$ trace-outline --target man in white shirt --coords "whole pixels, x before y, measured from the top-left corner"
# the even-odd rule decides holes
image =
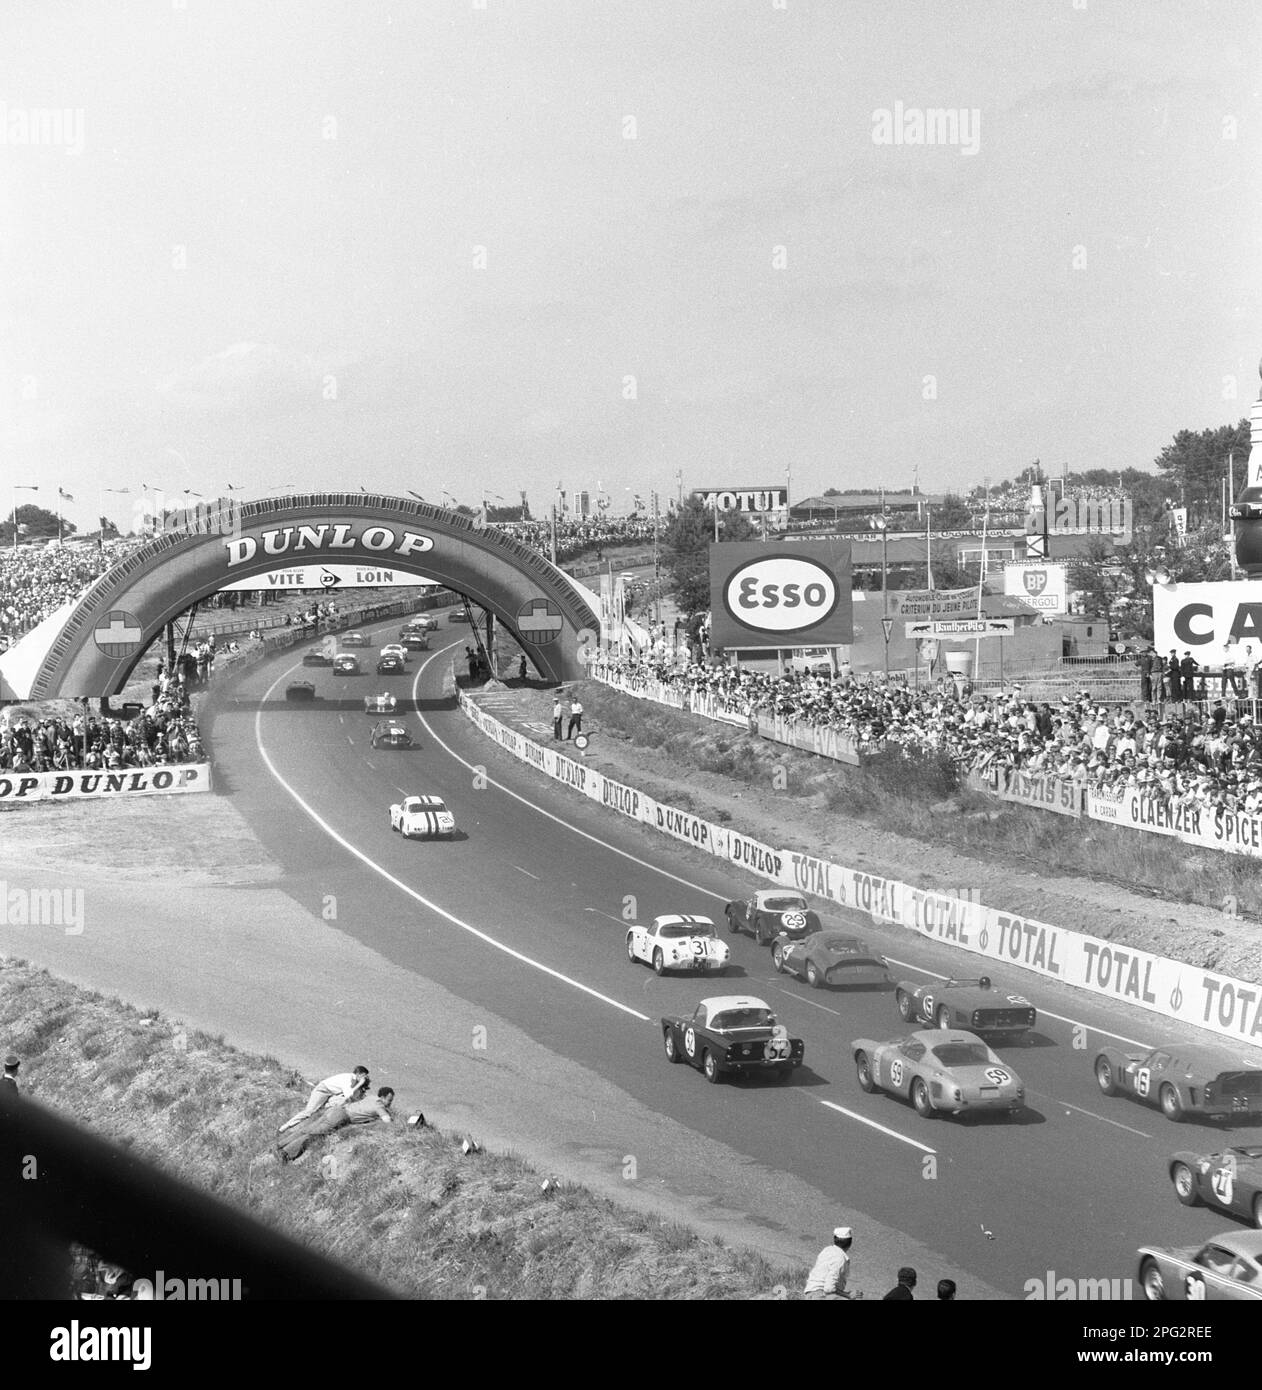
[[[283,1133],[319,1112],[330,1104],[342,1104],[360,1099],[370,1085],[369,1070],[361,1065],[354,1068],[352,1072],[338,1074],[325,1078],[311,1092],[306,1107],[281,1125],[278,1132]]]
[[[848,1297],[846,1290],[850,1265],[849,1251],[853,1240],[853,1230],[848,1227],[837,1227],[833,1233],[833,1243],[821,1251],[808,1277],[804,1291],[804,1298],[810,1300],[822,1300]]]

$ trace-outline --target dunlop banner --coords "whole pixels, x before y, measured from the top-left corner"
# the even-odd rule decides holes
[[[211,791],[211,766],[207,763],[137,768],[108,772],[79,770],[71,772],[13,773],[0,777],[0,802],[10,803],[46,800],[72,800],[107,796],[166,795]]]
[[[518,735],[516,743],[504,737],[505,728],[461,692],[461,705],[476,726],[520,758],[614,810],[779,885],[795,888],[867,914],[875,923],[896,926],[933,941],[958,947],[980,958],[1025,970],[1099,995],[1133,1004],[1154,1014],[1209,1030],[1238,1044],[1262,1047],[1262,987],[1155,955],[982,905],[975,892],[932,891],[793,851],[779,849],[667,805]],[[1253,817],[1217,817],[1197,821],[1200,834],[1244,840],[1251,833],[1236,823]],[[1184,835],[1191,833],[1193,822],[1185,818]]]

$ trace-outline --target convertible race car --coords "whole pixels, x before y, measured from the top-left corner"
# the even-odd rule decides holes
[[[721,973],[729,965],[730,949],[718,937],[714,922],[707,917],[673,914],[656,917],[648,927],[636,924],[626,935],[627,958],[632,962],[643,961],[651,964],[655,972],[660,975],[669,970]]]
[[[293,681],[287,686],[285,697],[288,702],[309,702],[317,699],[315,685],[309,681]]]
[[[333,675],[359,675],[363,673],[358,657],[348,653],[340,653],[333,659]]]
[[[721,996],[702,1000],[690,1017],[664,1017],[661,1022],[665,1055],[671,1063],[686,1061],[702,1070],[710,1083],[718,1083],[724,1074],[770,1073],[784,1080],[804,1058],[804,1042],[791,1038],[764,1001],[748,996]]]
[[[1094,1070],[1098,1086],[1107,1097],[1124,1093],[1161,1109],[1169,1120],[1178,1121],[1189,1115],[1246,1120],[1262,1118],[1262,1071],[1248,1060],[1231,1052],[1224,1044],[1198,1043],[1169,1043],[1146,1053],[1125,1053],[1108,1047],[1096,1055]]]
[[[860,1039],[851,1044],[859,1083],[864,1092],[883,1091],[909,1099],[918,1113],[927,1117],[940,1112],[953,1113],[999,1111],[1014,1115],[1024,1109],[1024,1089],[1020,1078],[995,1055],[980,1037],[966,1031],[924,1030],[888,1042]]]
[[[412,738],[406,727],[396,721],[390,720],[381,722],[374,726],[371,736],[371,746],[375,748],[382,747],[410,748],[414,746]]]
[[[899,982],[896,993],[896,1001],[901,1017],[911,1023],[925,1023],[940,1030],[965,1029],[983,1037],[1002,1037],[1011,1039],[1025,1035],[1036,1024],[1037,1012],[1023,996],[1005,993],[994,988],[989,977],[982,976],[973,980],[950,979],[940,983]]]
[[[396,675],[406,673],[403,658],[392,652],[383,652],[376,664],[376,674],[392,674]]]
[[[454,835],[455,828],[454,819],[442,799],[436,796],[406,796],[402,802],[393,804],[390,809],[390,820],[391,830],[400,832],[404,838],[434,838]]]
[[[384,692],[379,694],[371,695],[365,698],[365,713],[389,714],[394,712],[397,707],[397,698],[388,692]]]
[[[418,630],[406,632],[401,639],[401,645],[408,651],[430,651],[430,643],[426,633]]]
[[[1207,1154],[1185,1151],[1174,1154],[1169,1163],[1169,1174],[1180,1202],[1189,1206],[1204,1204],[1215,1206],[1249,1221],[1256,1227],[1262,1228],[1262,1145],[1232,1148]]]
[[[726,904],[725,913],[728,927],[733,933],[750,932],[760,945],[768,945],[780,934],[791,940],[799,940],[822,929],[817,913],[808,908],[805,898],[800,894],[779,889],[757,891],[748,900],[735,900]]]
[[[416,631],[424,632],[434,630],[439,626],[436,618],[425,614],[419,614],[410,618],[400,629],[400,638],[406,636],[409,632]]]
[[[1140,1247],[1138,1277],[1145,1297],[1152,1301],[1248,1301],[1262,1299],[1262,1231],[1224,1233],[1199,1247]]]
[[[334,657],[322,648],[314,647],[307,650],[303,657],[302,664],[306,666],[329,666],[333,664]]]
[[[833,931],[819,931],[797,942],[783,934],[777,936],[772,947],[773,964],[777,971],[803,977],[812,988],[828,985],[858,986],[887,985],[893,982],[886,961],[861,939]]]
[[[340,639],[340,645],[345,648],[365,648],[370,645],[369,640],[365,634],[357,631],[344,633]]]

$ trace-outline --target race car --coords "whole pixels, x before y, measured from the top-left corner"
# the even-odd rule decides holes
[[[451,612],[449,619],[449,624],[466,623],[471,621],[470,614],[462,607],[458,607]]]
[[[773,964],[777,971],[805,978],[810,987],[818,988],[824,985],[888,985],[892,980],[886,961],[861,939],[826,929],[796,942],[784,934],[777,936],[772,947]]]
[[[314,683],[307,681],[293,681],[286,687],[285,701],[298,702],[314,701],[317,697]]]
[[[1179,1201],[1188,1206],[1211,1205],[1249,1220],[1255,1227],[1262,1228],[1262,1145],[1232,1148],[1206,1154],[1188,1151],[1176,1152],[1169,1161],[1169,1174]]]
[[[859,1038],[852,1045],[858,1081],[864,1092],[884,1091],[900,1097],[908,1097],[918,1114],[926,1117],[939,1113],[970,1113],[996,1111],[1014,1115],[1024,1110],[1024,1089],[1020,1078],[992,1052],[982,1039],[967,1031],[924,1030],[885,1043]]]
[[[401,662],[406,662],[406,656],[407,654],[405,646],[401,642],[385,644],[381,647],[380,656],[384,657],[388,655],[392,655],[398,657]]]
[[[383,652],[376,664],[376,674],[390,674],[394,675],[405,674],[405,667],[403,658],[393,652]]]
[[[344,634],[340,640],[340,646],[347,648],[367,648],[370,644],[369,639],[362,632],[352,631]]]
[[[358,657],[348,653],[340,653],[333,659],[333,675],[359,675],[363,673]]]
[[[1000,1037],[1011,1039],[1023,1036],[1033,1028],[1037,1019],[1036,1009],[1023,996],[1004,993],[994,988],[989,977],[983,976],[973,980],[949,979],[940,983],[898,982],[896,1000],[901,1018],[912,1023],[925,1023],[940,1030],[965,1029],[983,1037]]]
[[[400,638],[406,636],[409,632],[416,631],[426,632],[437,628],[438,624],[437,619],[427,614],[419,614],[410,618],[400,629]]]
[[[398,831],[406,838],[434,838],[444,836],[451,837],[455,830],[454,818],[441,798],[430,795],[405,797],[402,802],[393,804],[390,809],[390,822],[392,831]]]
[[[366,713],[385,714],[393,713],[397,706],[397,699],[389,692],[367,696],[364,703]]]
[[[805,898],[800,894],[779,889],[757,890],[748,900],[735,900],[726,904],[725,911],[728,928],[732,933],[751,932],[760,945],[769,945],[779,934],[796,941],[822,929],[817,913],[808,908]]]
[[[1124,1053],[1118,1049],[1106,1048],[1095,1057],[1094,1070],[1099,1089],[1107,1096],[1126,1094],[1161,1109],[1169,1120],[1178,1121],[1189,1115],[1239,1120],[1262,1119],[1262,1070],[1223,1044],[1197,1043],[1170,1043],[1146,1052]]]
[[[401,639],[401,645],[408,651],[426,651],[431,648],[427,634],[421,631],[410,631],[405,633]]]
[[[669,970],[722,973],[730,962],[730,948],[718,938],[714,922],[707,917],[673,914],[656,917],[649,926],[634,925],[626,936],[626,949],[630,962],[644,961],[651,964],[658,976]]]
[[[333,664],[334,657],[320,647],[314,647],[307,650],[302,659],[303,666],[329,666]]]
[[[413,739],[405,726],[395,720],[381,721],[373,727],[371,738],[371,745],[374,749],[380,747],[410,748],[414,746]]]
[[[702,1070],[710,1083],[718,1083],[725,1074],[771,1073],[784,1080],[804,1059],[804,1041],[791,1038],[764,1001],[749,996],[722,996],[702,1000],[690,1017],[663,1017],[661,1023],[665,1055],[671,1063],[686,1061]]]
[[[1139,1249],[1138,1279],[1145,1297],[1151,1301],[1246,1301],[1262,1299],[1262,1231],[1235,1232],[1216,1236],[1204,1245],[1178,1248],[1145,1246]]]

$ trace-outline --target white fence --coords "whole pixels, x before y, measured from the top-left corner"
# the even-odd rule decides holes
[[[932,891],[837,864],[811,852],[774,847],[650,797],[555,749],[535,742],[484,712],[464,691],[459,700],[469,720],[511,754],[600,805],[781,886],[809,893],[867,914],[872,920],[1103,996],[1128,1002],[1156,1015],[1209,1030],[1241,1045],[1262,1045],[1262,989],[1253,984],[1133,948],[990,908],[970,898]]]

